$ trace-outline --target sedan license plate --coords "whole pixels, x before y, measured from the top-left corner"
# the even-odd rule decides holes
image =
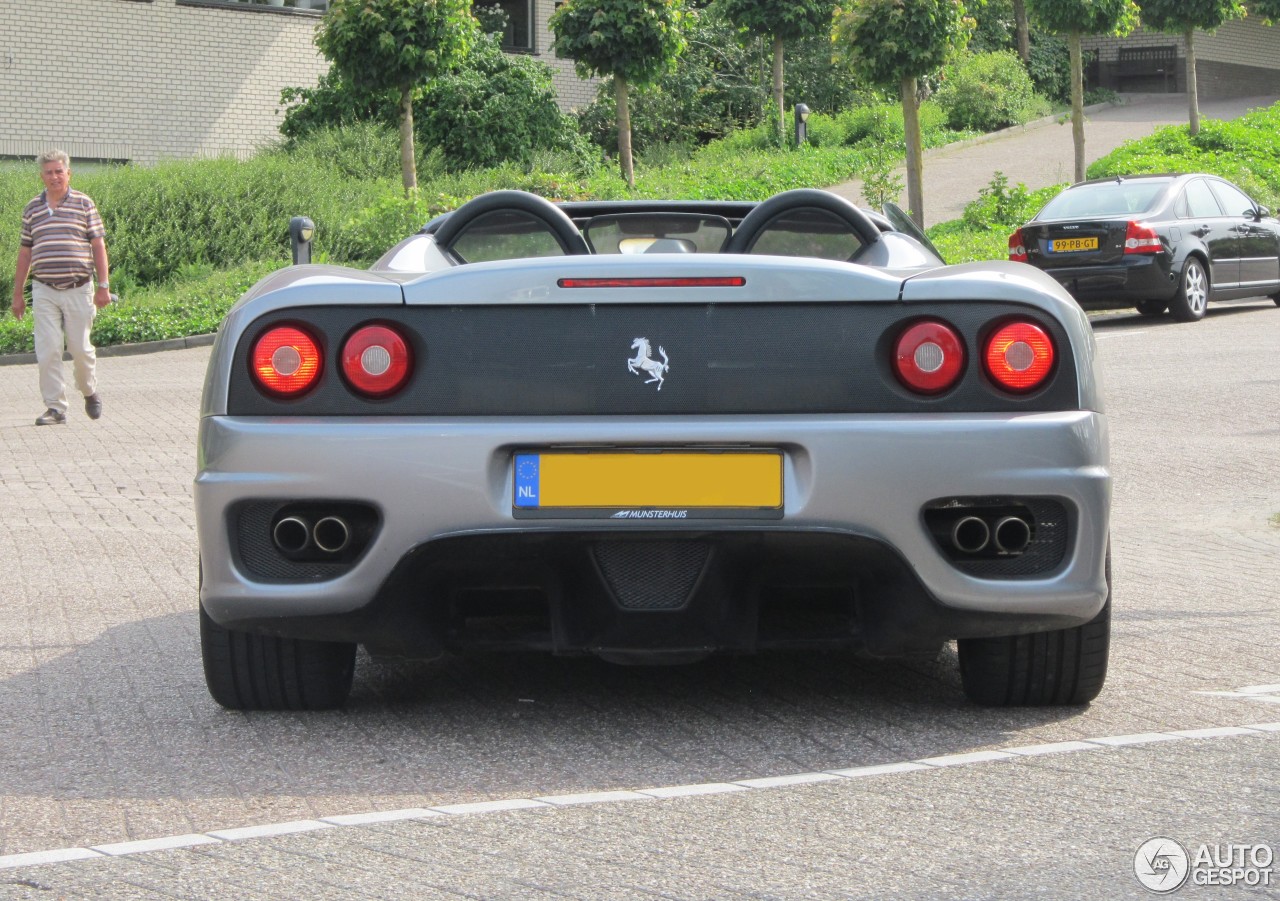
[[[513,462],[513,516],[526,517],[610,518],[636,520],[658,520],[715,517],[781,518],[783,501],[783,468],[781,451],[715,451],[647,450],[643,451],[548,451],[516,453]]]
[[[1098,249],[1098,237],[1086,237],[1084,238],[1073,238],[1050,240],[1049,245],[1050,252],[1060,253],[1065,252],[1077,252],[1094,250]]]

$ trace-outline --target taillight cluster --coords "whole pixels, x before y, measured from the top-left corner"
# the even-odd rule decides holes
[[[409,343],[401,332],[394,327],[379,323],[368,323],[353,330],[342,343],[338,358],[343,378],[354,392],[369,398],[384,398],[396,393],[407,383],[413,368],[413,354]],[[324,356],[320,344],[305,327],[282,324],[269,328],[256,339],[250,353],[251,370],[257,385],[266,393],[281,398],[300,397],[318,384],[324,369]]]
[[[957,385],[965,373],[967,356],[963,337],[953,326],[939,319],[922,319],[912,323],[902,330],[894,344],[893,368],[901,383],[914,393],[929,396],[945,393]],[[1017,319],[1003,322],[983,339],[980,355],[986,375],[997,387],[1014,394],[1029,393],[1043,386],[1053,370],[1055,358],[1054,342],[1042,326],[1032,321]]]
[[[1028,258],[1024,237],[1021,229],[1017,229],[1008,239],[1008,257],[1010,261],[1027,262]]]
[[[1157,233],[1150,225],[1140,222],[1128,221],[1124,246],[1124,254],[1160,253],[1163,249],[1161,241]]]

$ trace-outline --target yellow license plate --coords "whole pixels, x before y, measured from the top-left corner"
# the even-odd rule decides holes
[[[517,515],[547,513],[626,519],[682,519],[692,515],[747,515],[780,516],[783,502],[783,469],[781,452],[655,450],[651,451],[549,451],[516,453],[513,462],[513,509]]]
[[[1094,250],[1098,249],[1098,239],[1094,237],[1082,238],[1057,239],[1050,242],[1050,252],[1076,252]]]

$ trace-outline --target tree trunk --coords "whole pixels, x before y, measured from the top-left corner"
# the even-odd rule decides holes
[[[1185,33],[1186,57],[1186,88],[1189,104],[1189,132],[1191,136],[1197,135],[1200,129],[1200,113],[1198,101],[1198,93],[1195,50],[1193,41],[1194,29],[1188,29]]]
[[[401,88],[400,113],[400,153],[403,185],[406,197],[417,191],[416,166],[414,143],[412,99],[411,88],[406,86]]]
[[[780,36],[775,36],[773,44],[773,59],[772,74],[773,96],[778,112],[778,133],[779,143],[783,146],[787,146],[787,138],[786,119],[784,101],[784,58],[783,41]]]
[[[1013,9],[1014,15],[1017,53],[1025,64],[1030,64],[1030,43],[1028,18],[1025,4],[1025,0],[1013,0]]]
[[[622,176],[630,188],[635,188],[631,129],[628,99],[628,83],[624,77],[615,73],[614,77],[616,106],[618,127],[618,146]]]
[[[909,215],[920,228],[924,228],[924,207],[922,177],[922,144],[919,120],[919,106],[917,94],[917,80],[913,77],[904,77],[901,82],[901,98],[904,116],[904,135],[906,146],[906,172]]]
[[[1081,36],[1079,32],[1071,32],[1068,36],[1069,56],[1070,60],[1072,132],[1074,147],[1074,181],[1079,182],[1085,180],[1085,147],[1083,85],[1083,70]]]

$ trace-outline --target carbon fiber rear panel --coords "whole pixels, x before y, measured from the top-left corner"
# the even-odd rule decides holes
[[[1054,411],[1078,408],[1076,375],[1066,333],[1050,318],[1015,304],[977,301],[934,305],[867,302],[595,305],[447,306],[372,308],[318,307],[271,313],[249,329],[237,350],[227,407],[231,415],[296,416],[423,415],[437,416],[801,414]],[[998,392],[987,382],[977,358],[981,338],[1003,318],[1014,313],[1033,318],[1048,330],[1059,347],[1057,369],[1046,387],[1025,398]],[[959,386],[941,397],[923,398],[903,390],[890,369],[892,345],[905,324],[927,316],[943,319],[961,331],[968,349],[967,375]],[[345,385],[335,359],[344,337],[357,326],[373,321],[396,322],[406,330],[416,363],[407,388],[391,398],[374,402],[357,396]],[[260,393],[250,378],[249,354],[252,343],[270,324],[296,323],[315,334],[326,361],[318,387],[299,399],[279,400]],[[649,339],[651,360],[664,365],[659,382],[651,370],[627,365],[641,355],[633,345],[637,338]]]

